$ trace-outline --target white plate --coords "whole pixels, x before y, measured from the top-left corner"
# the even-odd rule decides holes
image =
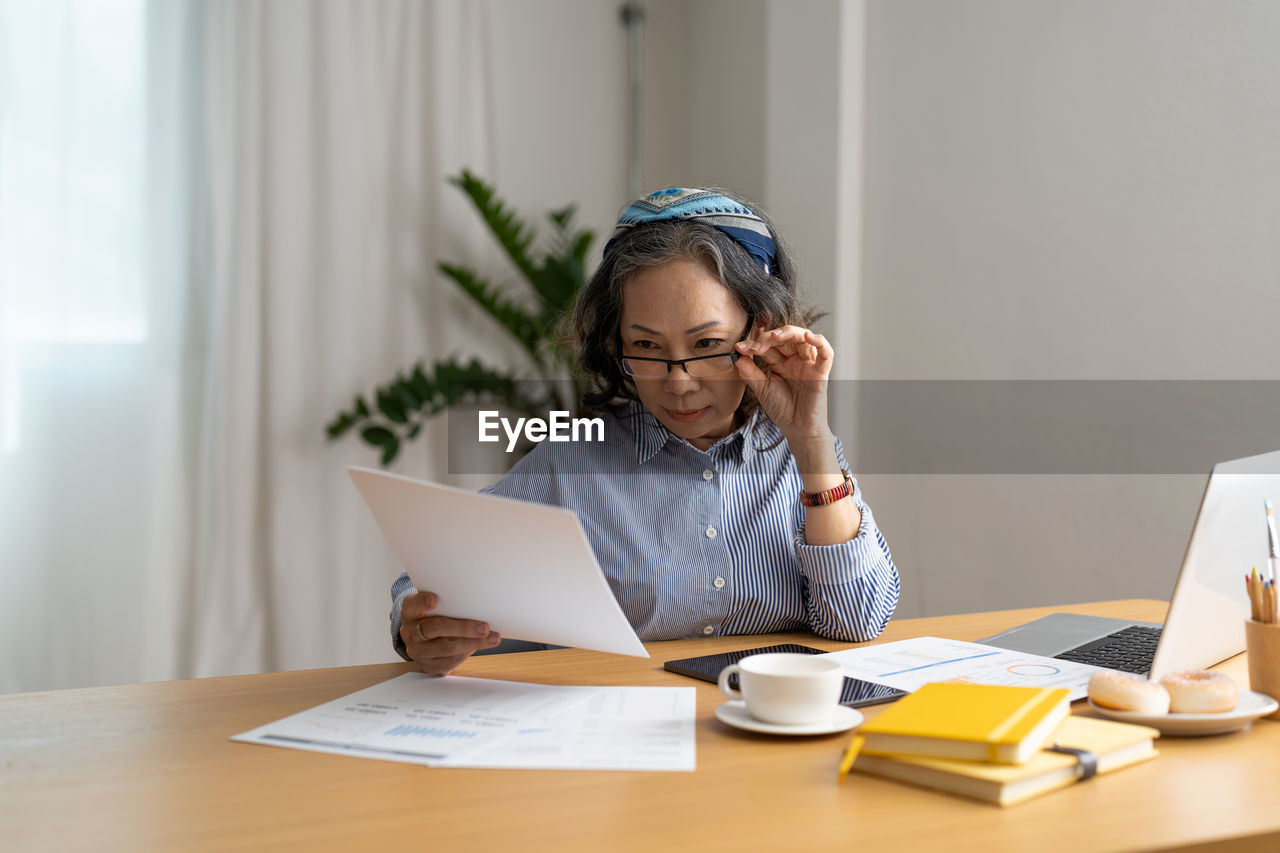
[[[1201,736],[1227,733],[1242,729],[1256,719],[1276,711],[1280,703],[1267,695],[1251,691],[1240,691],[1238,706],[1230,712],[1193,714],[1187,713],[1171,713],[1164,715],[1154,715],[1104,708],[1089,700],[1090,706],[1100,714],[1115,720],[1149,726],[1160,730],[1162,734],[1172,736]]]
[[[753,717],[747,712],[744,701],[737,700],[724,703],[715,709],[715,714],[718,719],[727,724],[738,728],[761,733],[787,735],[815,735],[835,733],[845,731],[862,723],[863,716],[858,710],[844,706],[838,706],[836,713],[829,719],[821,722],[801,725],[786,725],[764,722]]]

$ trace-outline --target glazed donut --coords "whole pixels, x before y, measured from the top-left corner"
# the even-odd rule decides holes
[[[1238,702],[1238,688],[1231,678],[1221,673],[1205,670],[1198,670],[1169,674],[1160,680],[1171,697],[1170,710],[1177,713],[1219,713],[1233,710]]]
[[[1150,715],[1162,715],[1169,712],[1171,696],[1162,684],[1138,676],[1111,670],[1104,670],[1093,674],[1088,684],[1088,696],[1097,705],[1110,709],[1135,712]]]

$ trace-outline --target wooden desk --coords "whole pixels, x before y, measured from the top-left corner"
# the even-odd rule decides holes
[[[408,671],[405,663],[0,696],[0,848],[7,850],[224,850],[228,849],[507,850],[519,849],[732,850],[1125,850],[1205,846],[1214,850],[1280,850],[1280,724],[1261,720],[1243,733],[1203,739],[1161,739],[1158,759],[1006,810],[855,773],[838,786],[835,769],[848,735],[778,739],[736,731],[716,721],[712,711],[722,701],[715,686],[664,672],[663,660],[792,640],[834,650],[846,646],[799,634],[688,640],[649,644],[650,661],[569,649],[474,659],[459,674],[567,684],[698,685],[696,773],[436,769],[229,742],[227,737]],[[1055,610],[1161,621],[1166,604],[1154,601],[1121,601],[892,622],[881,642],[928,634],[970,641]],[[1241,656],[1222,665],[1242,685],[1248,683]]]

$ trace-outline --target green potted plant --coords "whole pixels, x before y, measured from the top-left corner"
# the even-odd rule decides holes
[[[388,465],[396,458],[403,444],[416,438],[426,420],[459,403],[496,404],[529,416],[544,416],[548,410],[578,411],[583,381],[573,368],[572,353],[557,340],[557,326],[585,281],[586,258],[595,233],[573,225],[574,204],[547,213],[552,230],[544,246],[536,245],[536,231],[497,197],[491,186],[466,169],[447,180],[467,196],[527,285],[525,294],[513,295],[461,265],[441,261],[436,267],[519,343],[531,370],[501,370],[473,358],[465,362],[453,356],[434,362],[429,368],[422,360],[375,388],[369,399],[358,393],[350,410],[340,411],[325,428],[331,442],[356,429],[364,442],[381,452],[381,465]]]

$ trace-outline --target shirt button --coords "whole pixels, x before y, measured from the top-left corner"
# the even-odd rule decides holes
[[[717,589],[723,589],[726,583],[725,579],[722,577],[716,577],[713,582],[713,586]]]
[[[709,539],[713,539],[716,535],[716,531],[714,527],[708,526],[705,531],[705,536]]]
[[[714,633],[715,630],[714,626],[710,626],[703,627],[702,632],[703,634],[708,636]]]
[[[713,479],[714,473],[711,469],[706,469],[702,472],[702,476],[704,480],[709,482]]]

